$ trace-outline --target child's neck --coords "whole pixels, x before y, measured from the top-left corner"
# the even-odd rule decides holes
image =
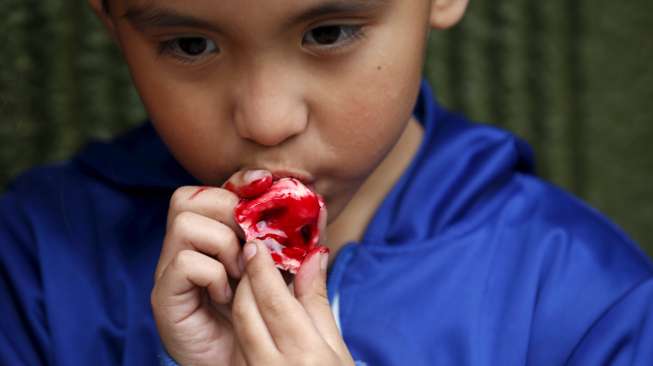
[[[328,245],[331,251],[330,262],[334,259],[339,250],[348,242],[359,241],[378,207],[411,162],[421,143],[423,135],[422,127],[415,118],[411,117],[400,139],[388,155],[366,180],[355,194],[336,220],[327,227],[327,235]]]

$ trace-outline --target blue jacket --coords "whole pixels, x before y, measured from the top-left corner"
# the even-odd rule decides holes
[[[438,107],[425,84],[414,112],[425,128],[425,138],[412,163],[378,209],[360,243],[349,243],[339,254],[329,275],[329,294],[344,337],[354,358],[370,365],[653,365],[653,266],[640,250],[600,214],[561,190],[533,176],[530,148],[511,134],[492,127],[473,124]],[[113,141],[92,143],[70,161],[34,169],[17,178],[0,200],[0,365],[156,365],[161,348],[150,310],[149,297],[162,240],[170,195],[179,185],[198,184],[174,160],[148,122]]]

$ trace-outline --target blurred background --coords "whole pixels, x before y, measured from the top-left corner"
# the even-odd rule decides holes
[[[462,24],[452,31],[432,33],[425,75],[431,81],[442,104],[483,123],[492,123],[512,131],[531,143],[537,154],[538,174],[582,198],[616,222],[652,256],[653,252],[653,78],[653,3],[649,0],[612,1],[606,0],[471,0],[470,11]],[[0,0],[0,192],[13,177],[31,166],[68,158],[90,139],[106,139],[143,121],[145,113],[117,51],[105,35],[85,1],[61,0]]]

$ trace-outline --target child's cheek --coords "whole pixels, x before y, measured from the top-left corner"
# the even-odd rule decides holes
[[[373,83],[359,93],[350,97],[343,109],[344,113],[337,118],[337,126],[334,126],[331,137],[336,149],[341,155],[339,160],[343,168],[348,168],[357,173],[366,175],[371,172],[394,146],[404,130],[411,116],[412,106],[416,97],[412,91],[403,96],[401,92],[410,89],[401,87],[399,91],[393,89],[382,80]]]

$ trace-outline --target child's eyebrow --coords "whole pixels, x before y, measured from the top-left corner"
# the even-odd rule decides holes
[[[127,9],[123,17],[129,21],[134,27],[142,31],[143,29],[152,28],[190,27],[195,28],[203,28],[219,33],[222,32],[217,26],[205,20],[189,15],[180,13],[177,10],[159,7],[142,7],[134,6]]]
[[[140,30],[148,28],[159,28],[182,27],[201,28],[221,33],[221,29],[211,22],[188,14],[184,14],[176,10],[162,7],[145,7],[133,6],[128,8],[123,17],[129,21],[134,27]],[[299,14],[291,16],[286,25],[297,24],[326,15],[333,14],[340,14],[371,11],[377,9],[390,2],[390,0],[327,0],[300,12]]]
[[[309,8],[290,18],[287,25],[299,24],[325,15],[334,14],[342,14],[349,13],[366,12],[378,9],[390,2],[390,0],[334,0],[330,1],[326,1]]]

